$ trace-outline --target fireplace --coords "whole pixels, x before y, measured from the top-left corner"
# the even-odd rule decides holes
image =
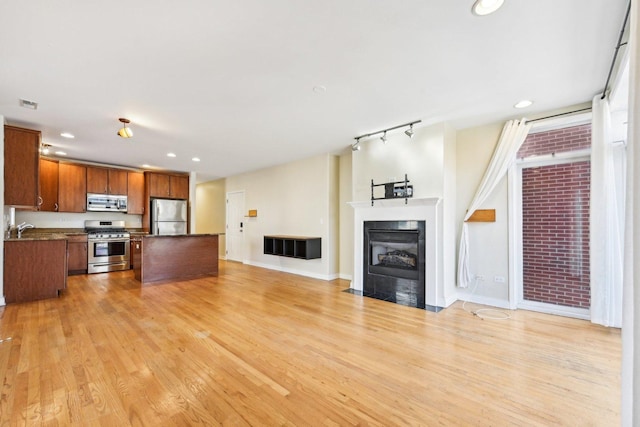
[[[407,201],[395,199],[377,200],[373,207],[370,200],[353,202],[348,203],[354,208],[354,252],[353,277],[349,291],[360,295],[380,295],[389,300],[419,306],[424,303],[424,309],[437,312],[456,300],[452,297],[449,303],[445,297],[444,288],[444,277],[448,277],[450,282],[454,283],[454,271],[445,269],[443,253],[447,254],[448,259],[453,260],[455,256],[455,241],[445,249],[443,245],[443,223],[447,223],[443,218],[443,205],[440,198],[421,198],[413,197]],[[392,271],[396,275],[389,280],[384,270],[375,271],[377,267],[387,267],[374,265],[370,267],[369,243],[367,239],[364,224],[370,222],[377,224],[373,229],[387,231],[392,230],[390,223],[401,224],[397,229],[402,231],[419,230],[419,245],[417,257],[418,269],[418,279],[414,278],[416,273],[406,268],[399,268]],[[451,232],[456,233],[452,226]],[[367,290],[365,294],[365,281]]]
[[[425,308],[425,221],[404,220],[400,221],[364,221],[363,272],[363,295],[392,302],[414,307]]]

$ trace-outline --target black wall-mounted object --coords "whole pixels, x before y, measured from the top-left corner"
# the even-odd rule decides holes
[[[321,258],[321,237],[287,236],[277,235],[275,236],[264,236],[264,254],[283,256],[308,260]]]
[[[379,200],[399,198],[405,198],[405,204],[407,203],[407,199],[413,197],[413,186],[409,185],[409,181],[406,173],[404,181],[398,181],[378,184],[374,184],[373,178],[371,181],[371,202],[373,207],[375,200]],[[374,192],[374,188],[384,186],[384,197],[375,197]]]

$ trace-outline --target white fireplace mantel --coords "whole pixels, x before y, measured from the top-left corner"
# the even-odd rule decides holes
[[[347,203],[354,208],[354,261],[352,289],[359,291],[363,289],[364,221],[393,221],[420,220],[425,221],[425,303],[430,306],[445,307],[443,278],[442,213],[442,204],[440,198],[407,198],[405,204],[405,199],[387,199],[375,200],[372,207],[371,201],[356,201]]]

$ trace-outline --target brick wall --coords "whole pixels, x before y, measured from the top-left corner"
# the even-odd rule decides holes
[[[528,136],[517,154],[517,158],[523,158],[535,155],[539,155],[573,151],[581,149],[590,148],[591,144],[591,124],[575,126],[550,131],[531,134]]]
[[[528,300],[575,307],[586,308],[590,307],[589,250],[590,161],[583,161],[574,163],[523,169],[523,277],[524,299]]]

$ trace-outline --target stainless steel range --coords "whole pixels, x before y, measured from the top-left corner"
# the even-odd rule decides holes
[[[125,270],[129,269],[130,265],[130,234],[125,228],[125,221],[121,220],[108,221],[92,220],[85,220],[85,228],[88,238],[88,273],[99,273],[112,271]]]

